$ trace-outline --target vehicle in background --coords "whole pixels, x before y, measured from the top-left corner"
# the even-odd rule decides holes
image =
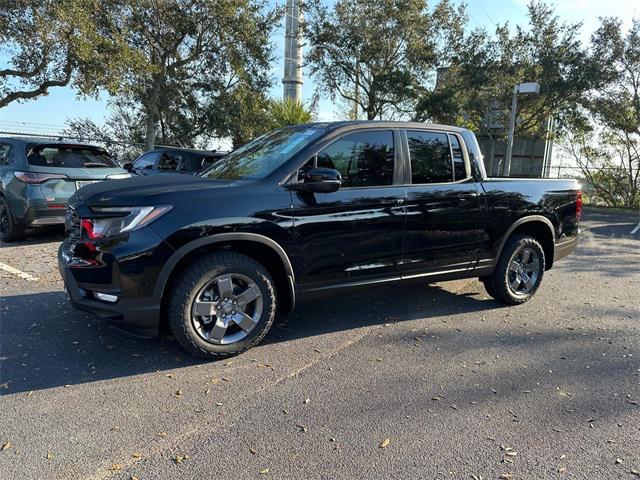
[[[105,150],[97,146],[45,139],[1,137],[0,142],[0,241],[6,242],[19,240],[24,237],[26,228],[47,225],[64,224],[66,208],[70,197],[79,189],[88,184],[109,179],[123,179],[131,176],[114,161]]]
[[[164,147],[146,152],[139,157],[134,162],[124,164],[124,168],[131,173],[138,175],[149,175],[174,173],[194,175],[202,171],[212,165],[218,160],[227,154],[225,152],[209,151],[201,150]]]
[[[580,185],[574,180],[487,178],[475,136],[468,130],[449,126],[399,122],[357,122],[297,125],[271,132],[230,153],[200,175],[140,177],[119,181],[117,187],[106,182],[81,189],[69,203],[67,237],[59,249],[59,267],[73,306],[93,313],[138,336],[156,335],[163,320],[183,347],[194,355],[211,358],[238,353],[257,344],[269,331],[277,311],[288,312],[302,299],[380,285],[402,285],[413,281],[432,282],[472,277],[482,280],[488,293],[499,302],[516,306],[534,297],[546,272],[577,246],[582,203]],[[379,297],[392,304],[394,293],[382,292]]]

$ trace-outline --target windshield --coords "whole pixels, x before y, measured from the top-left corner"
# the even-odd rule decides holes
[[[114,168],[118,167],[117,163],[103,150],[97,147],[68,145],[37,145],[28,150],[27,160],[29,165],[36,166],[56,167],[65,168]]]
[[[247,180],[264,178],[282,165],[323,133],[323,128],[288,128],[271,131],[223,157],[208,169],[201,173],[201,176],[212,179],[219,179],[234,180],[238,179]]]

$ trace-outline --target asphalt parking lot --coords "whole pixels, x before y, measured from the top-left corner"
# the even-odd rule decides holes
[[[262,345],[232,359],[206,363],[188,357],[171,337],[143,340],[128,337],[68,305],[57,272],[55,253],[62,232],[49,229],[18,245],[0,244],[0,262],[27,273],[30,279],[0,269],[0,470],[2,479],[58,479],[293,478],[522,479],[640,479],[640,233],[630,234],[639,216],[587,210],[579,250],[547,272],[537,297],[523,306],[506,308],[491,300],[476,280],[378,290],[303,304],[295,314],[280,320]]]

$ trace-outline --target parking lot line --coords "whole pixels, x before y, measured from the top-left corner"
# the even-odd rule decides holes
[[[39,279],[38,278],[27,273],[10,266],[1,262],[0,263],[0,269],[1,269],[9,273],[17,276],[23,279],[30,281],[38,281]]]
[[[636,232],[640,231],[640,221],[637,226],[631,231],[631,234],[635,234]]]

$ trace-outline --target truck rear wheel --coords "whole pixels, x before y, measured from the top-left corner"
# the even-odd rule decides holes
[[[524,303],[535,294],[542,280],[545,269],[545,257],[543,248],[535,238],[527,235],[514,235],[508,239],[493,273],[482,280],[489,295],[500,302],[509,305],[516,305]]]
[[[217,358],[239,353],[258,344],[270,329],[274,321],[276,309],[276,295],[272,278],[263,266],[249,257],[233,252],[218,252],[194,261],[181,271],[169,292],[168,321],[171,331],[180,344],[193,355],[205,358]]]

